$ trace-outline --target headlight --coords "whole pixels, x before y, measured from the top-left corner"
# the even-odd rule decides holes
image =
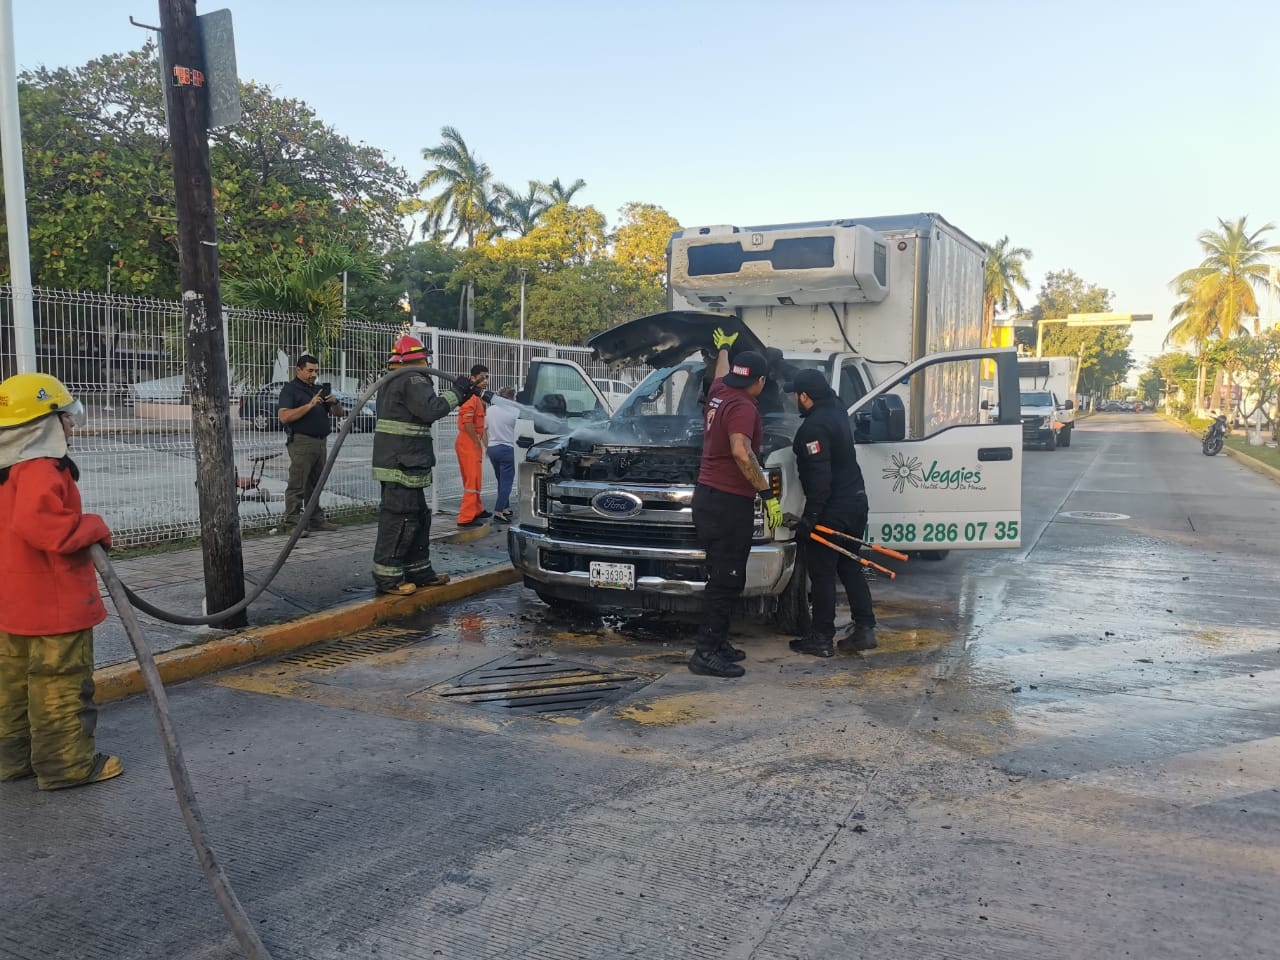
[[[1042,418],[1041,427],[1044,428],[1052,428],[1053,418],[1052,416],[1047,416]]]

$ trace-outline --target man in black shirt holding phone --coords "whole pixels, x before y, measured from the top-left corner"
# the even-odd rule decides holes
[[[280,390],[278,418],[286,431],[290,465],[286,495],[284,527],[288,529],[299,522],[305,505],[312,495],[319,480],[327,454],[327,437],[330,432],[330,415],[341,417],[346,411],[332,393],[330,383],[316,384],[319,368],[317,358],[304,353],[297,360],[294,378]],[[308,536],[310,530],[333,531],[338,527],[328,520],[318,506],[310,519],[309,530],[304,530],[302,536]]]

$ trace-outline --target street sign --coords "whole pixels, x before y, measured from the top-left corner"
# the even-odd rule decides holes
[[[208,89],[207,102],[208,106],[206,127],[210,129],[234,124],[240,120],[242,112],[236,62],[231,10],[224,9],[198,16],[204,59],[204,74]]]

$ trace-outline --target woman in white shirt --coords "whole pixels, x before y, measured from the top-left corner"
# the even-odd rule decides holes
[[[510,523],[512,519],[509,498],[515,471],[515,429],[518,407],[510,402],[515,396],[515,389],[508,386],[501,389],[487,411],[486,422],[488,438],[487,455],[496,476],[498,485],[497,496],[493,510],[495,522]]]

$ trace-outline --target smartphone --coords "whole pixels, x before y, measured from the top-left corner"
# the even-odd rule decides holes
[[[327,399],[331,394],[331,382],[322,382],[319,386],[319,394],[323,399]]]

